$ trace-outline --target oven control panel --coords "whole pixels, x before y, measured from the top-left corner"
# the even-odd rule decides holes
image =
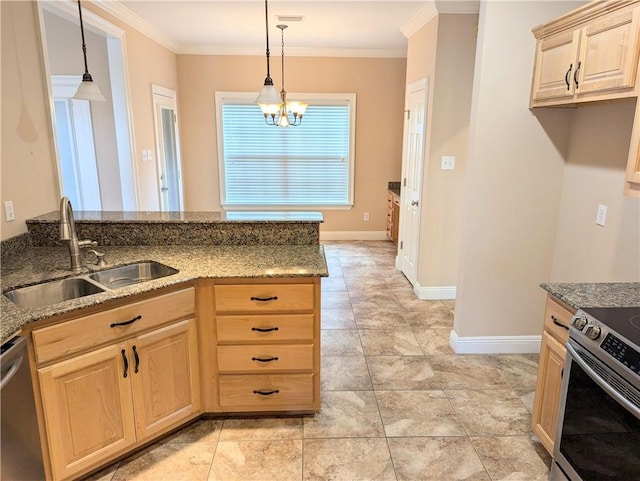
[[[623,341],[611,333],[608,333],[601,345],[602,349],[636,374],[640,376],[640,353]]]

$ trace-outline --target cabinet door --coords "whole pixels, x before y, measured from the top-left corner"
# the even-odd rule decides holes
[[[188,319],[137,337],[128,343],[132,361],[131,370],[137,439],[141,441],[198,413],[200,408],[200,398],[198,377],[196,324],[194,319]]]
[[[625,195],[636,197],[640,197],[640,97],[638,97],[636,104],[636,108],[633,128],[625,179]]]
[[[545,331],[542,336],[536,391],[532,419],[532,429],[549,453],[553,453],[556,426],[562,380],[562,374],[566,351],[564,346]]]
[[[125,360],[126,353],[124,344],[109,346],[38,370],[53,473],[55,479],[70,477],[95,465],[135,443],[134,417],[131,399],[131,364],[130,359]]]
[[[633,88],[635,83],[638,60],[638,41],[640,8],[622,13],[614,13],[607,15],[585,27],[581,30],[580,51],[576,90],[578,96],[590,93],[618,89]]]
[[[563,32],[538,40],[534,68],[532,92],[532,103],[537,100],[558,99],[571,99],[574,94],[574,87],[573,76],[575,71],[578,54],[578,50],[580,31]]]

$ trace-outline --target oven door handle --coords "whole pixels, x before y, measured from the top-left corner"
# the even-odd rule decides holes
[[[565,347],[571,356],[573,361],[577,363],[594,382],[626,409],[640,419],[640,409],[612,388],[584,361],[582,359],[569,341]]]

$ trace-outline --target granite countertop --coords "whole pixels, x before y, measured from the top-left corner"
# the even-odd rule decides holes
[[[128,297],[201,278],[260,278],[328,276],[323,246],[319,245],[270,245],[236,246],[221,245],[217,246],[140,246],[99,247],[106,255],[108,266],[101,268],[85,263],[83,270],[79,275],[141,261],[156,261],[179,270],[177,274],[159,279],[116,289],[40,308],[22,308],[14,304],[4,296],[0,296],[0,307],[2,314],[1,331],[2,343],[28,323],[110,301]],[[73,276],[69,269],[69,254],[65,247],[27,247],[19,255],[3,260],[1,282],[3,292],[11,288]],[[86,260],[93,256],[83,252]]]
[[[388,191],[398,196],[398,198],[401,194],[401,182],[388,182]]]
[[[552,295],[575,309],[590,307],[640,307],[640,283],[543,283],[540,286]]]
[[[160,223],[164,224],[173,223],[183,224],[187,223],[208,224],[243,222],[256,223],[267,223],[271,222],[282,223],[323,223],[323,216],[321,212],[303,211],[205,211],[201,212],[191,211],[160,212],[152,211],[74,211],[74,218],[76,223],[102,223],[106,222],[113,223]],[[59,223],[59,211],[53,211],[36,217],[28,219],[27,223],[35,224],[42,223]]]

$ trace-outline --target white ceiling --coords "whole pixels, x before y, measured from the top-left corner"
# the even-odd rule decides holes
[[[341,1],[319,0],[281,0],[269,2],[269,30],[271,55],[279,55],[281,41],[277,23],[288,24],[284,34],[286,55],[323,55],[401,57],[406,56],[407,39],[402,31],[411,33],[412,26],[419,26],[438,12],[463,13],[478,12],[479,0],[407,0],[351,0]],[[265,23],[264,0],[95,0],[99,5],[177,53],[232,54],[263,55],[265,50]],[[305,17],[302,22],[278,21],[278,15]]]

